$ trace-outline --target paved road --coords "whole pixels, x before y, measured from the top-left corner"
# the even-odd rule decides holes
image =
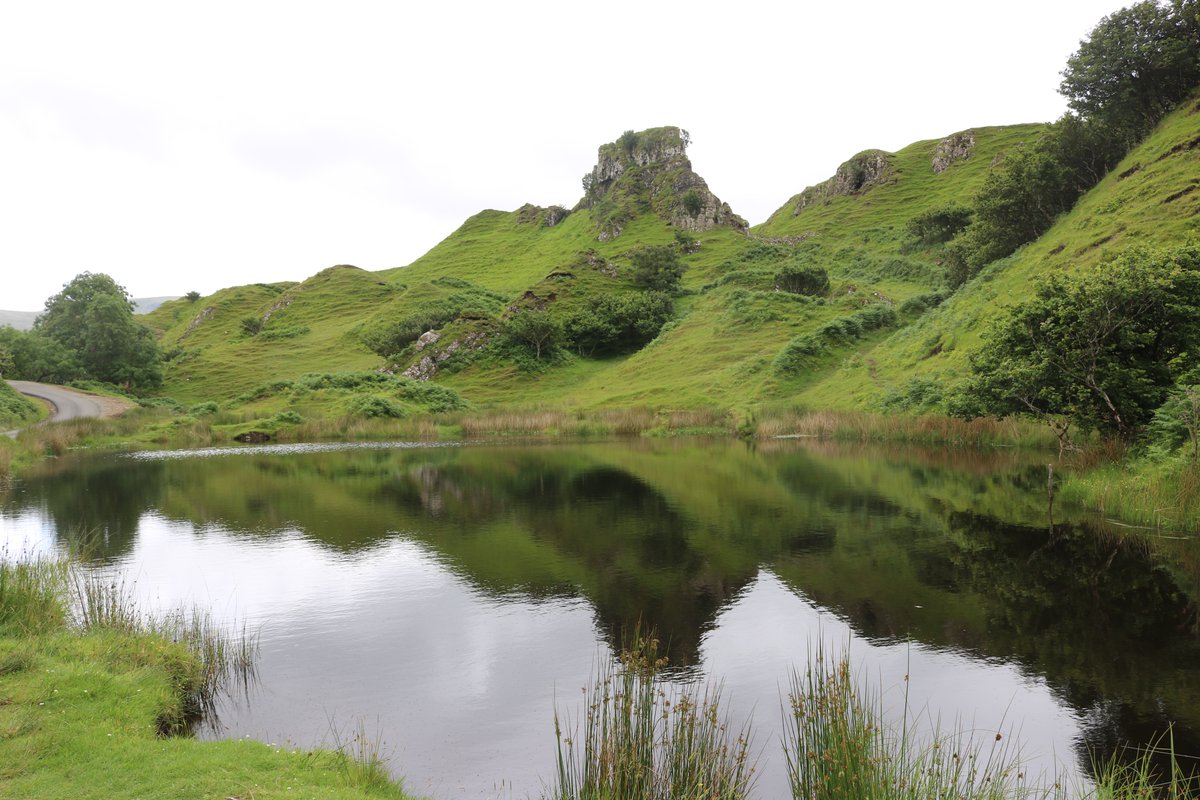
[[[83,417],[112,416],[127,408],[128,404],[114,398],[90,395],[65,387],[25,381],[8,381],[9,385],[20,393],[47,401],[51,407],[50,421],[60,421]],[[4,434],[14,438],[18,431],[8,431]]]

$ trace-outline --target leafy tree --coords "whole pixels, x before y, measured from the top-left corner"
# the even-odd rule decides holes
[[[669,294],[653,292],[621,295],[602,295],[594,299],[589,306],[568,317],[563,324],[564,335],[581,356],[606,355],[633,352],[655,338],[673,313],[673,303]]]
[[[519,311],[504,322],[503,329],[504,334],[510,341],[526,347],[534,352],[535,358],[540,360],[544,352],[548,353],[556,347],[562,338],[562,329],[559,323],[543,310],[524,309]]]
[[[823,268],[813,265],[804,265],[786,264],[775,274],[775,288],[784,291],[796,294],[815,296],[827,294],[830,288],[830,282],[827,271]]]
[[[189,302],[193,303],[197,301],[201,298],[201,294],[197,291],[190,291],[184,296]]]
[[[47,300],[44,313],[35,321],[34,332],[55,343],[73,356],[85,377],[126,386],[150,387],[161,384],[160,354],[150,329],[134,320],[132,300],[126,290],[105,274],[84,272],[65,285],[62,291]]]
[[[1068,98],[1070,107],[1083,118],[1101,122],[1121,135],[1127,147],[1133,145],[1200,82],[1200,3],[1196,0],[1175,0],[1165,4],[1144,0],[1103,18],[1067,62],[1059,92]]]
[[[1174,451],[1186,442],[1190,444],[1190,456],[1193,461],[1200,461],[1200,386],[1191,385],[1179,387],[1172,391],[1166,402],[1157,409],[1148,427],[1153,442],[1168,451]]]
[[[35,331],[21,332],[9,327],[0,328],[0,351],[7,351],[11,360],[10,367],[3,373],[9,378],[55,383],[65,383],[83,377],[83,372],[74,354],[55,341]]]
[[[636,285],[642,288],[657,291],[674,292],[678,287],[686,266],[680,261],[675,248],[668,246],[644,246],[632,252],[631,257],[634,269],[633,280]]]
[[[704,209],[704,200],[700,193],[691,188],[681,198],[682,205],[686,213],[691,217],[697,216]]]
[[[1070,425],[1112,433],[1127,438],[1148,421],[1165,399],[1176,378],[1200,360],[1194,344],[1200,340],[1200,246],[1191,244],[1169,251],[1131,250],[1092,274],[1081,277],[1054,276],[1039,285],[1032,300],[1012,309],[1011,315],[995,324],[984,345],[972,359],[972,378],[965,391],[965,399],[978,410],[1000,416],[1023,412],[1037,415],[1055,427],[1064,445]]]
[[[974,212],[969,208],[956,203],[915,216],[907,222],[905,228],[908,235],[921,244],[928,245],[943,243],[951,240],[969,225]]]

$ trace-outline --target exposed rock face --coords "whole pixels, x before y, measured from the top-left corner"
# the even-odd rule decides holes
[[[440,336],[427,343],[421,351],[426,354],[402,373],[406,377],[421,381],[427,381],[435,375],[443,362],[459,352],[468,352],[481,349],[491,340],[493,333],[486,331],[474,331],[439,348],[435,346]],[[436,332],[430,331],[423,335],[422,339]]]
[[[519,222],[526,224],[537,224],[543,227],[553,227],[557,225],[569,216],[571,212],[562,206],[554,205],[544,208],[527,203],[517,210]]]
[[[598,226],[598,238],[603,241],[618,237],[627,223],[648,207],[660,218],[681,229],[698,232],[723,224],[745,232],[748,224],[709,190],[705,181],[693,171],[685,152],[690,140],[686,131],[670,126],[623,134],[618,140],[600,147],[596,165],[584,178],[585,195],[578,207],[591,209]]]
[[[931,163],[933,171],[939,174],[955,163],[969,158],[976,145],[976,139],[973,131],[964,131],[945,138],[936,145]]]
[[[868,150],[859,153],[839,166],[834,176],[819,184],[807,188],[794,198],[793,215],[797,215],[806,208],[838,196],[854,196],[863,194],[875,187],[889,182],[893,173],[893,155],[882,150]]]
[[[212,305],[205,308],[192,319],[185,331],[180,337],[180,341],[188,337],[196,328],[213,315],[216,309]]]

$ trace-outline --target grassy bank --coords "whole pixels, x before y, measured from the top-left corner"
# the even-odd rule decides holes
[[[150,449],[237,446],[234,436],[257,431],[280,443],[323,441],[445,441],[519,437],[578,439],[618,437],[738,436],[761,441],[800,438],[845,443],[892,444],[960,448],[1021,447],[1045,452],[1048,462],[1058,462],[1057,441],[1047,426],[1015,418],[963,420],[936,414],[878,414],[850,411],[806,411],[782,406],[739,411],[716,408],[671,409],[642,406],[619,408],[506,407],[383,415],[343,410],[352,403],[339,395],[329,408],[294,405],[222,409],[206,404],[190,407],[167,403],[137,408],[118,418],[77,420],[25,429],[16,440],[0,439],[0,482],[40,461],[80,449]],[[1088,440],[1055,471],[1061,478],[1059,500],[1126,523],[1178,530],[1200,529],[1200,478],[1195,465],[1183,459],[1134,459],[1103,442]]]
[[[253,644],[214,629],[203,614],[153,616],[140,613],[114,586],[73,576],[67,565],[55,562],[15,563],[0,561],[0,798],[262,798],[303,796],[314,798],[405,797],[375,758],[358,759],[352,743],[338,751],[295,752],[270,744],[248,741],[201,742],[182,735],[216,695],[246,676]]]

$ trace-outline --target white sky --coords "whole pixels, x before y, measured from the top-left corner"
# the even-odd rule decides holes
[[[0,309],[36,310],[79,271],[107,272],[138,297],[212,291],[232,284],[301,279],[338,262],[377,270],[410,263],[481,209],[575,203],[599,145],[627,130],[674,123],[691,131],[693,166],[736,212],[757,224],[799,190],[831,175],[840,161],[869,146],[890,150],[973,126],[1054,120],[1066,107],[1056,90],[1066,58],[1101,17],[1129,3],[1116,0],[773,2],[494,2],[402,4],[398,2],[88,2],[2,2],[0,15]]]

